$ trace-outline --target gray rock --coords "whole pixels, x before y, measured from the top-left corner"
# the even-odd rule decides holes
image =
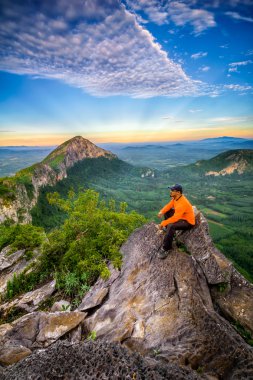
[[[152,358],[144,358],[136,353],[132,353],[121,345],[104,342],[84,342],[73,345],[64,341],[60,341],[47,349],[35,352],[27,358],[3,371],[1,380],[28,380],[43,379],[94,380],[98,379],[105,380],[139,380],[143,379],[148,380],[190,380],[207,379],[203,374],[200,378],[197,373],[189,368],[183,368],[174,363],[164,364]]]
[[[87,311],[102,304],[106,298],[107,294],[108,296],[109,289],[113,282],[119,277],[120,273],[120,271],[116,269],[110,264],[108,268],[109,268],[110,272],[110,278],[107,280],[103,280],[100,278],[93,287],[92,287],[90,291],[86,293],[81,303],[78,308],[79,311]]]
[[[38,309],[39,305],[51,296],[55,290],[55,286],[56,284],[55,280],[54,280],[49,283],[33,291],[26,293],[25,294],[10,302],[4,303],[4,304],[0,306],[0,311],[3,315],[7,314],[10,310],[24,310],[22,311],[30,312],[34,311]]]
[[[207,280],[208,284],[218,284],[224,282],[228,282],[230,278],[232,270],[232,265],[230,261],[226,259],[224,255],[215,247],[211,238],[209,234],[209,229],[207,221],[204,217],[202,213],[198,212],[196,216],[196,226],[192,229],[178,234],[178,240],[183,243],[184,243],[187,249],[196,260],[202,269],[204,273]]]
[[[28,261],[24,255],[26,250],[20,250],[15,252],[8,257],[8,252],[11,247],[7,247],[1,251],[2,265],[2,269],[0,277],[0,294],[3,294],[6,290],[8,281],[13,278],[14,273],[17,275],[24,271],[25,269],[37,260],[41,253],[39,249],[33,249],[33,257]]]
[[[10,267],[11,266],[21,258],[19,257],[22,257],[25,251],[26,250],[19,250],[10,254],[9,254],[11,247],[9,246],[4,248],[3,248],[1,252],[0,253],[0,272],[1,272],[5,269]]]
[[[30,313],[14,321],[13,323],[2,325],[0,329],[0,345],[4,351],[8,350],[8,347],[16,347],[21,346],[31,350],[48,346],[67,333],[76,327],[84,320],[86,313],[74,311],[72,312],[58,312],[54,313],[36,312]]]
[[[187,249],[191,254],[193,259],[198,263],[202,270],[209,285],[222,285],[217,289],[225,289],[222,291],[216,290],[216,286],[212,287],[212,297],[216,305],[218,305],[220,310],[224,316],[233,321],[238,322],[253,334],[253,285],[248,282],[233,266],[231,262],[215,247],[209,234],[207,221],[201,213],[197,213],[196,226],[192,230],[179,233],[177,238],[180,242],[184,243]]]
[[[71,306],[70,302],[69,302],[65,300],[61,300],[56,302],[52,305],[51,312],[62,311],[69,311],[71,310]]]
[[[174,248],[168,257],[164,260],[158,259],[157,254],[163,238],[153,223],[135,231],[122,247],[123,263],[120,276],[111,284],[108,298],[85,319],[84,324],[88,331],[95,331],[97,338],[114,342],[119,342],[125,346],[144,355],[150,355],[153,351],[157,352],[157,358],[166,362],[175,362],[181,365],[188,365],[195,369],[201,369],[206,375],[222,378],[228,372],[235,373],[245,366],[253,377],[253,351],[235,331],[231,325],[214,310],[207,279],[200,264],[196,258]],[[215,263],[215,270],[211,270],[209,278],[223,280],[228,267],[231,274],[231,265],[226,263],[223,269]],[[203,244],[207,244],[207,237],[205,237]],[[105,286],[101,283],[101,290]],[[196,230],[192,233],[197,234]]]
[[[89,293],[87,297],[88,298],[84,298],[81,304],[78,308],[78,310],[83,311],[85,311],[95,307],[101,304],[105,298],[108,293],[108,288],[104,287],[101,289],[99,289],[95,292]]]
[[[46,313],[40,313],[39,327],[39,331],[36,337],[36,341],[33,345],[33,347],[47,347],[69,331],[73,329],[77,326],[85,319],[86,313],[75,311],[70,312],[66,312]]]
[[[32,352],[31,350],[23,346],[19,345],[15,346],[16,345],[12,345],[8,346],[5,346],[0,348],[0,364],[5,365],[9,365],[13,364],[30,355]]]

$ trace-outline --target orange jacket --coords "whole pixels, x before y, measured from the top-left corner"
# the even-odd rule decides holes
[[[189,201],[187,199],[183,194],[177,201],[173,199],[166,205],[160,210],[160,213],[164,214],[172,208],[174,208],[175,212],[173,216],[161,222],[161,226],[164,227],[171,223],[174,223],[181,219],[188,221],[190,224],[195,225],[195,218],[193,208]]]

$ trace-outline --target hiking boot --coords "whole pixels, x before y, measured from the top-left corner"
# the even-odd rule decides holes
[[[157,256],[159,257],[157,258],[164,259],[168,256],[169,252],[170,251],[165,251],[162,247],[159,251]]]

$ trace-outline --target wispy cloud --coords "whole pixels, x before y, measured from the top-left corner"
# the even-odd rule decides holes
[[[230,63],[229,65],[228,72],[232,72],[239,73],[241,72],[238,70],[239,67],[248,65],[249,64],[253,63],[251,60],[245,60],[247,61],[242,61]]]
[[[247,85],[231,84],[229,85],[224,85],[224,88],[227,89],[234,91],[246,91],[253,90],[253,86]]]
[[[196,8],[192,8],[186,3],[181,2],[177,1],[171,1],[168,6],[168,14],[173,21],[177,26],[183,26],[189,23],[193,27],[194,33],[198,35],[208,28],[217,26],[215,21],[213,13],[203,9],[202,7]]]
[[[210,70],[210,67],[208,66],[204,66],[200,68],[201,71],[206,72]]]
[[[220,117],[207,119],[207,122],[213,123],[217,124],[215,123],[241,123],[251,121],[253,120],[253,117],[251,116],[233,117],[227,116],[229,117]]]
[[[192,53],[191,58],[196,60],[197,59],[207,56],[208,53],[206,52],[199,52],[194,54],[193,55]]]
[[[98,96],[127,95],[137,98],[143,98],[161,95],[172,96],[197,95],[204,91],[204,86],[201,82],[192,80],[183,70],[181,66],[170,59],[153,37],[146,29],[137,23],[135,16],[130,13],[116,0],[73,1],[59,0],[52,3],[44,2],[35,3],[37,8],[31,7],[29,1],[23,3],[17,2],[6,2],[3,11],[3,17],[1,21],[1,53],[0,70],[21,74],[29,74],[37,77],[57,79],[83,89],[90,94]]]
[[[251,23],[253,22],[253,18],[251,17],[243,16],[236,12],[230,11],[224,13],[226,14],[226,15],[233,18],[233,19],[242,21],[251,22]]]
[[[173,116],[169,115],[165,116],[163,116],[162,119],[165,119],[172,120],[175,118]]]
[[[202,111],[201,109],[189,109],[189,112],[192,113],[196,113]]]
[[[242,61],[230,63],[229,66],[234,67],[241,66],[245,66],[249,64],[253,63],[253,61],[251,60],[245,60],[247,61]]]

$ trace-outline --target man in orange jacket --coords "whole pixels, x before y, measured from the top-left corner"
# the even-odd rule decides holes
[[[169,252],[168,252],[172,247],[172,243],[174,235],[176,230],[187,230],[191,228],[195,225],[195,218],[193,208],[191,204],[183,194],[183,190],[181,185],[176,184],[170,188],[170,196],[172,199],[169,203],[162,208],[158,214],[159,219],[163,216],[165,220],[160,223],[159,228],[166,231],[163,243],[163,249],[159,251],[158,256],[163,259],[167,257]]]

